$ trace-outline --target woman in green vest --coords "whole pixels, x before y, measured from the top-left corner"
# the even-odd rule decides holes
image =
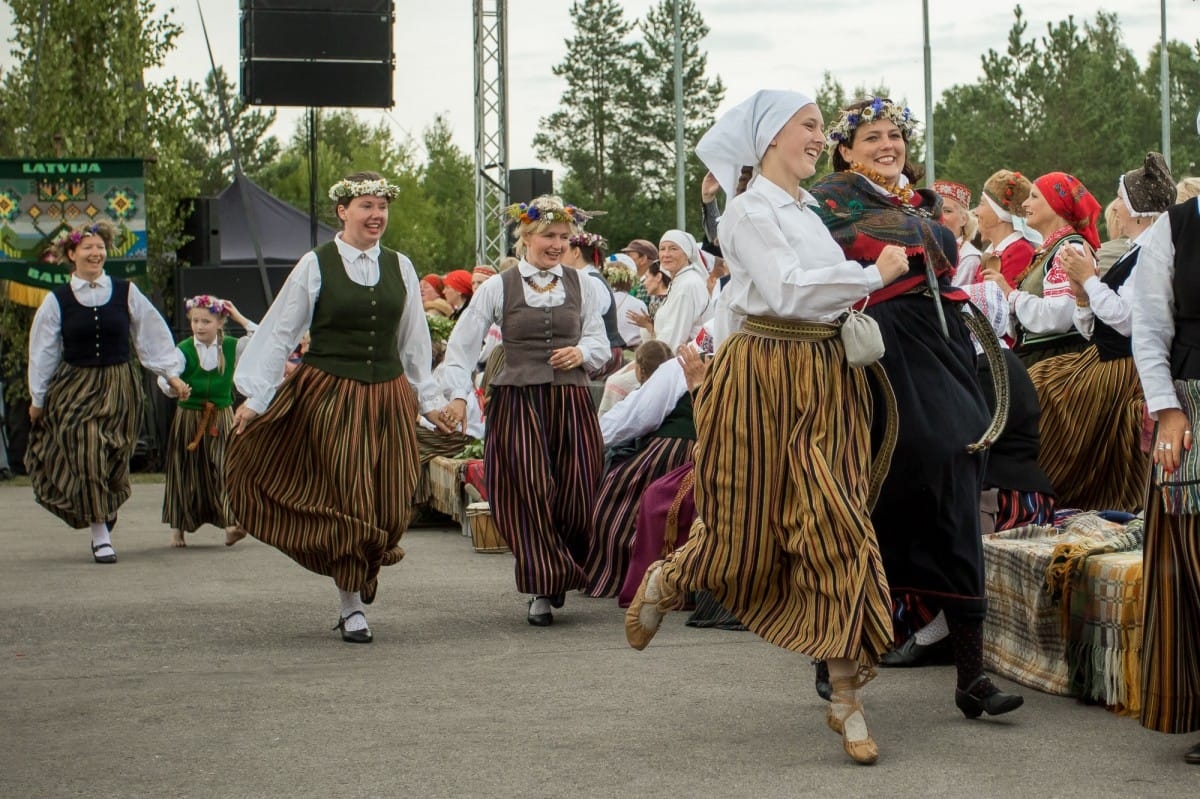
[[[231,302],[208,295],[200,295],[186,300],[186,315],[194,335],[177,345],[177,357],[181,365],[181,378],[191,389],[190,394],[179,401],[172,423],[168,446],[162,521],[171,526],[173,547],[186,547],[185,533],[193,532],[206,522],[226,530],[225,545],[231,546],[247,534],[238,528],[230,508],[224,477],[226,443],[233,425],[233,377],[236,360],[250,336],[240,339],[225,335],[224,324],[230,318],[252,335],[258,326],[240,313]],[[167,396],[176,397],[178,393],[159,377],[158,385]]]

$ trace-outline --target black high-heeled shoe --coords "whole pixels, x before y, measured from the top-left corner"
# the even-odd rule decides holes
[[[959,710],[969,719],[974,719],[986,712],[990,716],[1001,715],[1012,711],[1023,705],[1024,700],[1022,695],[1006,693],[998,690],[983,698],[971,692],[983,681],[987,679],[986,675],[980,675],[968,685],[967,689],[956,689],[955,698],[955,703]]]
[[[344,617],[340,617],[337,625],[331,629],[340,631],[343,642],[367,644],[372,642],[373,638],[372,634],[369,628],[365,628],[360,630],[347,630],[345,624],[347,620],[355,615],[363,616],[365,621],[365,614],[360,611],[356,611]]]

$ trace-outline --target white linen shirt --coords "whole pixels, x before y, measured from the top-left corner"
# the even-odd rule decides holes
[[[1136,294],[1135,280],[1139,266],[1135,265],[1131,273],[1122,285],[1115,290],[1103,283],[1097,274],[1088,278],[1083,287],[1089,298],[1090,307],[1077,307],[1074,314],[1074,326],[1086,338],[1090,340],[1093,334],[1095,317],[1126,337],[1131,336],[1133,324],[1132,315]],[[1139,247],[1151,228],[1147,228],[1134,241],[1130,248]]]
[[[131,339],[139,361],[146,368],[162,377],[177,377],[182,370],[182,363],[176,361],[174,339],[163,317],[134,283],[130,282],[127,306],[130,318]],[[57,299],[51,291],[44,299],[35,315],[30,331],[28,381],[32,407],[42,408],[52,378],[62,360],[63,345],[61,308]],[[72,275],[69,285],[77,301],[85,307],[96,307],[108,303],[112,296],[112,278],[103,272],[93,284]]]
[[[1135,274],[1135,295],[1132,318],[1132,342],[1133,354],[1142,384],[1147,410],[1154,419],[1162,409],[1181,408],[1171,375],[1170,352],[1175,333],[1173,284],[1175,251],[1168,214],[1164,213],[1138,239],[1142,246]],[[1200,197],[1192,202],[1200,214]]]
[[[504,308],[504,280],[490,279],[479,285],[466,309],[456,323],[447,344],[447,351],[443,362],[444,372],[443,383],[449,387],[450,399],[466,399],[472,391],[472,371],[479,358],[485,334],[491,325],[500,325]],[[583,354],[583,368],[596,371],[613,357],[599,308],[608,302],[609,295],[606,286],[578,271],[581,288],[582,333],[577,345]],[[518,265],[525,302],[535,308],[558,307],[566,301],[562,264],[548,270],[539,270],[522,258]],[[523,278],[528,278],[541,287],[549,283],[555,278],[560,278],[553,288],[545,292],[534,291]]]
[[[666,343],[673,352],[684,343],[694,340],[703,325],[712,316],[711,299],[707,285],[707,275],[699,264],[689,264],[673,276],[666,299],[658,309],[654,317],[655,339]]]
[[[853,304],[884,286],[877,267],[846,259],[843,252],[816,213],[817,200],[802,188],[798,200],[760,174],[752,181],[747,191],[730,201],[718,225],[724,258],[729,266],[730,280],[718,298],[714,338],[717,346],[740,328],[748,315],[761,315],[793,320],[833,322]]]
[[[599,420],[604,443],[607,447],[651,433],[658,429],[688,389],[686,380],[681,363],[677,357],[663,362],[645,382],[614,405]]]
[[[239,392],[247,397],[246,406],[260,414],[266,410],[283,380],[287,360],[312,322],[315,307],[321,288],[320,270],[315,252],[310,251],[300,258],[272,303],[236,367],[234,381]],[[398,321],[397,347],[405,375],[417,396],[420,414],[441,408],[442,399],[432,375],[432,350],[416,272],[408,257],[398,253],[401,275],[406,289],[406,306]],[[380,281],[379,245],[363,252],[345,242],[339,232],[334,240],[349,279],[362,286],[374,286]]]
[[[642,314],[648,313],[646,303],[626,292],[620,291],[614,291],[614,299],[616,303],[616,315],[618,331],[628,347],[632,348],[642,343],[642,329],[628,319],[627,314],[632,311]]]

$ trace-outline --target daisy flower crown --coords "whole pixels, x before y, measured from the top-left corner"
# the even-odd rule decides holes
[[[210,295],[199,295],[186,300],[185,305],[186,311],[190,311],[197,308],[201,308],[219,316],[227,315],[228,311],[225,301]]]
[[[875,97],[870,104],[860,109],[843,109],[836,122],[830,126],[827,135],[827,142],[830,147],[835,147],[840,144],[849,144],[854,132],[858,127],[883,119],[893,122],[902,132],[907,140],[916,128],[917,121],[908,107],[902,107],[884,98]]]
[[[357,181],[343,179],[332,185],[328,192],[329,198],[335,201],[350,200],[356,197],[370,195],[393,199],[398,196],[400,190],[398,186],[389,183],[386,179]]]

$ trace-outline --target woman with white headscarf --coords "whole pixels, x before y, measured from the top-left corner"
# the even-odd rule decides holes
[[[711,316],[710,299],[707,282],[708,274],[701,261],[700,248],[691,234],[681,230],[669,230],[661,237],[659,245],[659,266],[670,278],[670,288],[667,298],[655,315],[653,325],[655,338],[668,344],[673,351],[686,342],[693,341],[704,323]]]
[[[870,517],[870,394],[865,372],[848,365],[836,324],[849,306],[900,276],[908,267],[902,248],[891,247],[870,267],[846,259],[813,210],[814,201],[799,182],[812,175],[824,147],[822,114],[810,98],[796,92],[760,91],[724,115],[703,137],[696,152],[731,197],[742,165],[755,164],[761,173],[728,206],[718,229],[731,277],[720,304],[716,325],[717,353],[696,402],[695,504],[704,526],[666,560],[651,564],[626,614],[626,637],[636,650],[646,647],[667,611],[679,608],[689,591],[707,590],[752,631],[778,646],[829,661],[834,689],[826,722],[843,736],[844,749],[857,763],[872,764],[877,758],[858,694],[880,656],[891,647],[891,627],[888,589]]]

